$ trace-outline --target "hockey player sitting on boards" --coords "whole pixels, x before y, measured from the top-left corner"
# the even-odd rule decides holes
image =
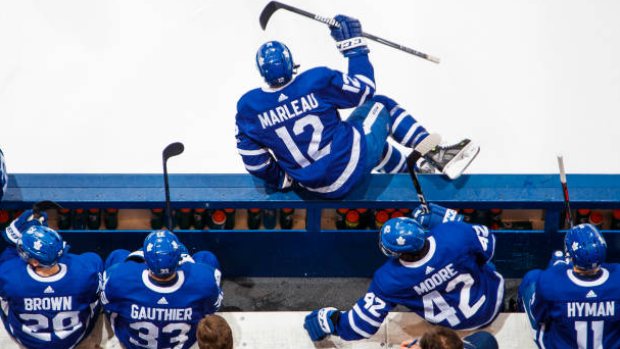
[[[142,250],[130,254],[128,250],[114,250],[106,260],[105,266],[104,289],[102,293],[102,301],[104,309],[109,318],[116,336],[124,348],[130,349],[147,348],[171,348],[186,349],[192,347],[196,342],[196,333],[199,321],[206,315],[214,313],[220,308],[223,296],[220,286],[221,274],[218,261],[212,253],[207,251],[200,251],[190,257],[185,247],[172,232],[165,230],[153,231],[145,238]]]
[[[379,235],[381,249],[390,259],[376,271],[367,293],[358,300],[351,310],[342,312],[335,308],[321,308],[306,316],[304,326],[313,341],[321,340],[328,335],[337,335],[346,340],[356,340],[371,337],[379,328],[391,309],[400,304],[405,306],[429,322],[456,330],[473,330],[491,324],[503,306],[504,280],[489,260],[493,257],[496,239],[485,226],[463,223],[462,217],[452,210],[431,204],[430,214],[425,214],[419,209],[414,212],[415,219],[402,217],[389,220],[382,228]],[[430,229],[427,234],[424,229]]]
[[[570,259],[566,260],[564,251],[556,251],[546,270],[535,269],[526,274],[519,288],[518,304],[528,313],[534,339],[539,348],[574,348],[585,349],[620,348],[620,312],[618,308],[620,301],[620,265],[615,263],[605,263],[607,245],[605,239],[595,226],[588,224],[580,224],[570,229],[565,238],[565,247]]]
[[[39,218],[35,218],[32,210],[26,210],[4,231],[4,238],[9,245],[0,257],[0,296],[4,310],[0,315],[7,331],[16,341],[26,348],[43,348],[56,349],[73,348],[90,333],[96,321],[100,311],[99,297],[103,270],[103,262],[97,254],[89,252],[78,255],[67,253],[69,247],[57,232],[47,227],[47,215],[43,212]]]
[[[277,41],[269,41],[259,48],[255,58],[258,69],[268,86],[251,90],[241,97],[237,104],[236,127],[237,147],[248,172],[280,190],[301,187],[324,198],[338,198],[347,194],[373,170],[386,173],[408,172],[405,157],[387,141],[388,136],[404,146],[418,150],[430,164],[452,178],[458,177],[478,153],[479,147],[466,139],[452,146],[444,147],[438,145],[441,139],[438,135],[432,135],[395,101],[385,96],[375,95],[374,69],[368,58],[369,50],[362,35],[361,23],[356,19],[340,15],[334,17],[340,27],[331,27],[331,35],[337,42],[337,47],[348,60],[348,74],[324,67],[317,67],[295,76],[297,67],[287,46]],[[356,108],[346,121],[341,120],[339,109]]]

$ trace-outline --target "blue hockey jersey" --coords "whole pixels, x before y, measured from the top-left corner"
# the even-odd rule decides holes
[[[164,286],[157,284],[149,277],[146,264],[132,261],[113,264],[106,271],[102,303],[108,315],[116,336],[125,348],[166,348],[185,349],[191,347],[196,341],[196,331],[198,322],[206,315],[214,313],[219,309],[224,295],[219,287],[220,271],[206,264],[187,262],[182,264],[177,271],[178,278],[173,284]]]
[[[342,314],[336,326],[336,333],[345,340],[368,338],[377,331],[390,310],[397,305],[404,305],[431,323],[437,324],[457,330],[469,330],[485,326],[495,318],[503,305],[504,283],[503,278],[488,261],[492,258],[495,247],[495,238],[485,226],[473,225],[461,222],[448,222],[437,226],[428,233],[429,251],[423,259],[415,262],[407,262],[393,257],[377,270],[366,295],[358,300],[352,309]]]
[[[281,189],[290,187],[294,180],[308,190],[328,198],[340,197],[347,193],[362,176],[366,165],[366,147],[363,128],[341,121],[338,109],[359,106],[374,94],[375,89],[373,68],[366,55],[349,58],[349,74],[321,67],[311,69],[299,75],[286,85],[277,89],[265,88],[252,90],[242,96],[237,105],[236,125],[237,147],[248,172]]]
[[[1,202],[3,196],[6,191],[8,183],[8,174],[6,170],[6,164],[5,166],[4,156],[1,149],[0,150],[0,200]]]
[[[60,271],[53,276],[43,277],[36,274],[32,267],[22,260],[14,247],[8,246],[0,257],[0,300],[2,307],[1,317],[7,331],[19,342],[27,348],[46,348],[51,349],[72,348],[90,333],[100,311],[99,297],[103,268],[103,263],[100,257],[92,252],[79,255],[68,253],[59,260]]]
[[[582,280],[576,276],[570,264],[558,263],[539,274],[534,286],[533,296],[528,300],[531,314],[534,321],[539,323],[540,327],[536,333],[535,341],[540,348],[614,349],[620,347],[620,264],[603,264],[601,276],[592,280]]]

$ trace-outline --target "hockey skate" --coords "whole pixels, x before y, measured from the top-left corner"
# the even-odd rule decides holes
[[[452,180],[457,179],[471,163],[479,153],[480,147],[472,142],[468,139],[465,139],[456,144],[448,146],[439,145],[433,148],[424,155],[422,161],[426,160],[426,164],[420,162],[418,166],[427,168],[430,165],[449,177]]]

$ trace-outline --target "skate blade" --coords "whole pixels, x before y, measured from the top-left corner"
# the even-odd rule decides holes
[[[444,168],[443,173],[447,176],[452,180],[454,180],[461,176],[461,175],[467,168],[476,157],[480,151],[480,147],[472,142],[471,142],[460,151]]]

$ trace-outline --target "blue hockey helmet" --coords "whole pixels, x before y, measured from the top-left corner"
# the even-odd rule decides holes
[[[144,258],[150,272],[157,277],[167,277],[173,275],[178,267],[181,259],[181,245],[175,234],[167,230],[157,230],[149,234],[146,238],[143,245]]]
[[[415,253],[419,251],[424,247],[426,235],[422,226],[414,219],[406,217],[399,217],[388,220],[383,226],[380,232],[379,244],[382,251],[387,257],[399,257],[403,253]]]
[[[279,86],[288,83],[292,78],[296,67],[293,61],[292,55],[287,46],[280,42],[276,41],[268,41],[259,48],[256,55],[256,64],[261,75],[270,86]]]
[[[30,227],[27,231],[23,233],[17,244],[17,250],[21,258],[27,262],[31,259],[36,259],[41,267],[50,267],[56,265],[60,259],[67,251],[69,247],[65,244],[61,236],[55,231],[48,227],[40,225],[36,225]]]
[[[567,233],[565,239],[566,248],[572,260],[574,266],[581,270],[586,271],[596,269],[605,261],[607,245],[605,239],[595,226],[591,224],[580,224],[570,229]]]

